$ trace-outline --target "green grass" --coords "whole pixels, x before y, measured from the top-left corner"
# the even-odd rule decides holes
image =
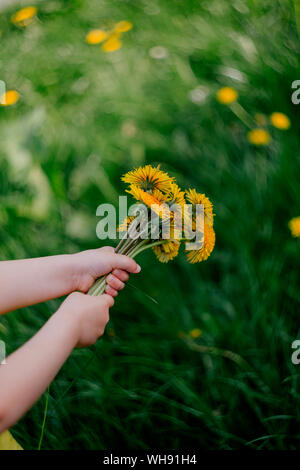
[[[300,243],[290,236],[287,224],[291,217],[300,215],[299,170],[299,108],[291,103],[291,82],[299,78],[299,45],[292,1],[245,1],[223,2],[219,0],[155,2],[131,1],[77,0],[38,2],[38,21],[21,31],[8,22],[15,8],[1,12],[1,79],[22,94],[17,105],[0,109],[0,257],[6,259],[40,256],[97,247],[95,210],[102,201],[116,203],[118,195],[125,193],[119,177],[134,166],[158,162],[185,187],[195,187],[209,195],[215,206],[216,249],[210,259],[198,265],[187,265],[183,255],[168,265],[160,265],[150,252],[139,257],[143,270],[118,297],[109,326],[115,335],[106,334],[92,349],[74,351],[51,386],[43,445],[44,449],[175,448],[192,447],[214,449],[299,449],[299,367],[291,363],[291,343],[299,334],[299,273]],[[291,129],[284,132],[266,125],[273,139],[268,147],[256,148],[247,141],[248,127],[228,108],[215,101],[216,90],[228,84],[239,91],[239,103],[252,118],[256,113],[284,112],[291,118]],[[10,353],[30,338],[59,306],[59,299],[1,317],[0,334]],[[132,21],[134,28],[124,35],[122,49],[109,55],[85,43],[85,34],[93,28],[123,20]],[[46,399],[45,395],[12,430],[25,449],[38,448]],[[247,361],[250,367],[194,347],[177,336],[180,331],[187,333],[194,327],[204,331],[197,344],[231,351]],[[190,91],[202,85],[209,95],[201,105],[190,100]],[[168,55],[159,61],[148,53],[154,46],[164,46]]]

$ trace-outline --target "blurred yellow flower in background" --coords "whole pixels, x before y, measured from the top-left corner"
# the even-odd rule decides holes
[[[290,124],[290,119],[284,114],[279,112],[275,112],[271,114],[270,119],[273,126],[281,130],[286,130],[290,128],[291,122]]]
[[[2,106],[10,106],[15,104],[19,99],[19,93],[15,90],[7,90],[5,94],[0,97],[0,102]]]
[[[199,328],[195,328],[191,330],[190,329],[189,335],[191,338],[196,339],[202,336],[202,332]]]
[[[247,135],[249,142],[253,144],[258,146],[261,145],[266,145],[270,143],[271,137],[268,131],[267,131],[263,129],[257,128],[248,132],[248,135]]]
[[[113,28],[107,32],[101,29],[94,29],[89,32],[86,36],[86,42],[89,44],[97,44],[101,43],[105,41],[101,46],[102,50],[105,52],[112,52],[117,50],[122,47],[122,43],[120,39],[121,35],[129,30],[133,27],[132,23],[126,20],[124,20],[115,24]]]
[[[31,23],[37,12],[37,8],[33,6],[29,6],[17,11],[11,18],[11,22],[16,25],[19,26],[23,27],[28,25]]]
[[[104,52],[112,52],[117,50],[121,48],[122,47],[122,43],[119,39],[119,36],[115,35],[116,36],[111,36],[101,47]]]
[[[238,95],[237,91],[233,88],[229,87],[223,87],[218,91],[216,96],[218,101],[223,104],[230,104],[237,100],[238,96]]]
[[[98,44],[102,42],[108,37],[108,33],[103,30],[99,29],[93,29],[95,30],[91,30],[86,36],[86,42],[89,44]]]
[[[293,218],[289,221],[288,225],[290,229],[291,233],[294,237],[300,237],[300,216]]]
[[[114,31],[118,33],[121,33],[126,32],[132,29],[133,26],[131,22],[125,20],[117,23],[114,27]]]

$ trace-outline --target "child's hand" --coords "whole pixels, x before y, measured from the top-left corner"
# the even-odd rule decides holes
[[[108,277],[106,291],[110,296],[117,296],[117,291],[122,289],[129,277],[128,273],[138,273],[141,269],[139,265],[132,259],[124,255],[116,254],[114,248],[108,246],[98,249],[85,251],[72,255],[72,266],[74,282],[74,290],[78,290],[82,292],[87,292],[96,279],[106,274],[111,273]]]
[[[56,313],[57,318],[64,323],[66,322],[66,326],[74,336],[74,342],[77,347],[85,347],[93,344],[103,335],[105,327],[109,320],[109,308],[113,306],[115,300],[109,295],[105,294],[95,297],[83,294],[78,292],[74,292],[67,297]]]
[[[75,347],[85,347],[94,344],[103,333],[109,318],[109,308],[114,304],[114,300],[110,295],[104,294],[98,297],[89,296],[75,291],[67,297],[58,310],[45,324],[37,334],[22,347],[7,357],[7,366],[0,367],[0,434],[11,426],[34,404],[54,378],[60,368]]]

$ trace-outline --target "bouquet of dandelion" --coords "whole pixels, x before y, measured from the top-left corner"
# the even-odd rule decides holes
[[[115,251],[133,258],[143,251],[151,248],[160,262],[165,263],[175,258],[179,252],[180,245],[185,241],[185,249],[187,253],[187,258],[190,263],[197,263],[207,259],[213,251],[215,243],[215,233],[213,227],[213,205],[205,194],[198,193],[195,189],[181,190],[172,177],[158,167],[147,165],[126,173],[121,179],[130,186],[126,191],[138,202],[131,209],[133,215],[129,215],[119,227],[121,237]],[[106,275],[96,281],[88,293],[93,296],[100,295],[104,292],[106,285]]]

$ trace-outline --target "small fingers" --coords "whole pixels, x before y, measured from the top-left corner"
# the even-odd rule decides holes
[[[120,269],[114,269],[111,273],[121,281],[125,282],[129,279],[129,275],[128,272]]]
[[[105,290],[106,294],[110,295],[108,296],[116,297],[118,295],[118,291],[108,285],[106,285]]]
[[[111,274],[109,274],[106,279],[106,281],[108,285],[116,290],[120,291],[121,290],[125,287],[125,284],[120,280],[118,278]]]

